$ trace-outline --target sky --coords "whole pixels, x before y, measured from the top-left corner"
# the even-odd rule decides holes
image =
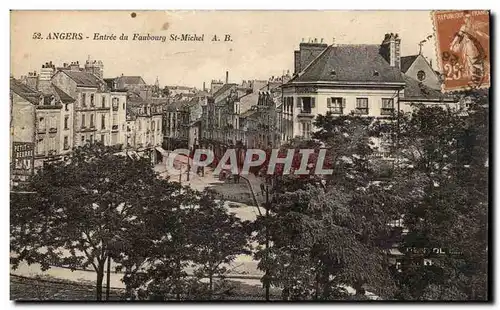
[[[39,72],[42,64],[51,60],[57,66],[74,61],[84,62],[89,58],[104,61],[104,77],[113,77],[121,75],[141,75],[148,84],[153,84],[158,76],[160,85],[183,85],[201,88],[204,81],[209,85],[212,79],[225,79],[225,72],[229,71],[229,81],[238,83],[243,80],[266,79],[272,76],[281,76],[286,69],[293,73],[293,52],[302,40],[318,39],[330,44],[380,44],[386,32],[398,33],[401,39],[401,56],[413,55],[419,52],[418,43],[434,32],[429,11],[133,11],[11,11],[11,75],[19,77],[35,70]],[[54,32],[83,33],[83,40],[48,40],[47,35]],[[172,34],[205,34],[203,42],[185,42],[168,40]],[[434,38],[423,45],[422,54],[431,60],[436,68]],[[95,33],[119,36],[123,34],[128,35],[129,41],[93,40]],[[143,35],[166,36],[167,41],[132,41],[134,33]],[[228,33],[233,41],[224,42],[223,38]],[[216,42],[210,41],[215,34],[222,39]],[[33,39],[34,33],[39,33],[43,39]]]

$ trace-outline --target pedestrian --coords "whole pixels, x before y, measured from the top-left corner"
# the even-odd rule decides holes
[[[265,189],[264,183],[262,183],[260,185],[262,197],[263,195],[264,197]]]

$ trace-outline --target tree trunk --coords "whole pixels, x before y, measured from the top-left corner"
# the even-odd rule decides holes
[[[213,274],[212,272],[209,276],[209,300],[212,300],[213,290]]]
[[[177,257],[176,266],[177,277],[176,292],[176,298],[179,302],[180,300],[180,282],[181,268],[181,264],[180,259],[181,258]]]
[[[107,263],[107,270],[106,287],[106,300],[109,300],[110,292],[110,282],[111,264],[111,258],[112,257],[108,256]]]
[[[101,301],[102,299],[102,289],[104,274],[104,262],[100,262],[98,268],[97,272],[96,291],[96,299],[97,301]]]

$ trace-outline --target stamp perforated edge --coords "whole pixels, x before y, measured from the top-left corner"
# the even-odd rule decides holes
[[[442,76],[443,72],[443,68],[441,66],[442,64],[441,53],[439,49],[439,41],[438,32],[436,29],[436,12],[445,12],[464,11],[462,10],[432,10],[430,13],[435,40],[435,44],[434,48],[435,54],[438,64],[439,71]],[[489,89],[491,82],[491,70],[489,76],[489,83],[478,87],[463,86],[451,88],[445,88],[445,83],[443,82],[441,86],[441,93],[458,93],[463,91],[467,91],[477,89]],[[487,10],[489,14],[489,23],[491,20],[491,11]],[[491,54],[490,55],[490,67],[491,65]],[[491,53],[491,46],[489,48]],[[489,44],[491,45],[491,40]]]

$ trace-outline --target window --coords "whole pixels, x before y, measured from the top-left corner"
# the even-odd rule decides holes
[[[68,150],[69,148],[69,140],[68,136],[64,136],[64,150]]]
[[[38,140],[37,147],[37,154],[41,155],[44,154],[44,140],[43,138],[39,138]]]
[[[81,102],[82,107],[86,107],[86,94],[84,93],[82,93]]]
[[[310,114],[313,108],[314,110],[315,106],[315,98],[313,97],[301,97],[301,99],[299,102],[298,100],[298,104],[301,109],[301,113]]]
[[[105,129],[106,128],[105,123],[105,115],[102,115],[101,118],[101,129]]]
[[[65,105],[65,111],[69,111],[69,108],[67,102]]]
[[[330,97],[332,98],[327,98],[327,106],[332,114],[343,114],[343,110],[345,106],[345,99],[340,97]]]
[[[94,105],[94,94],[91,94],[90,97],[90,106],[93,107]]]
[[[160,128],[160,121],[158,121],[157,124],[157,129],[159,132]]]
[[[369,110],[368,103],[368,98],[356,98],[356,113],[362,114],[363,115],[367,115]]]
[[[125,109],[125,103],[122,103],[122,108]]]
[[[383,98],[382,101],[381,115],[392,115],[392,114],[394,111],[394,99],[390,98]]]
[[[118,103],[118,98],[112,98],[112,107],[113,111],[117,111],[118,110],[118,106],[119,102]]]
[[[419,81],[423,81],[426,77],[426,75],[424,71],[421,70],[417,72],[417,78]]]
[[[106,99],[103,95],[102,97],[102,108],[105,108],[106,106]]]
[[[105,135],[102,134],[101,137],[101,142],[104,146],[105,142]]]
[[[81,137],[81,141],[82,145],[85,144],[85,137],[83,134]]]
[[[44,117],[40,117],[39,120],[39,130],[43,130],[41,131],[45,130],[45,122]]]
[[[302,122],[302,137],[304,138],[308,138],[310,137],[311,123],[307,122]]]
[[[69,116],[65,116],[64,121],[64,129],[66,130],[70,128],[68,126],[69,122]]]
[[[90,127],[93,128],[94,126],[94,116],[92,113],[90,116]]]
[[[81,123],[81,128],[85,128],[86,127],[85,122],[85,114],[82,114]]]

